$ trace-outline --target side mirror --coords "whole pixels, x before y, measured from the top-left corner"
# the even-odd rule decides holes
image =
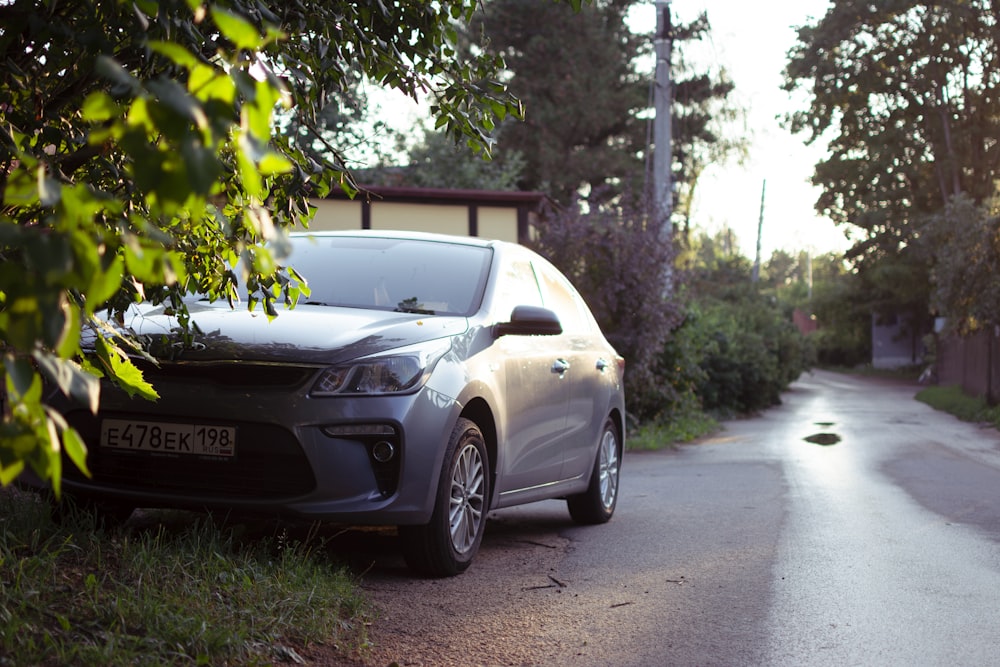
[[[534,306],[521,305],[514,308],[509,322],[499,323],[494,327],[494,335],[498,338],[504,335],[556,335],[561,334],[563,330],[557,315],[552,310]]]

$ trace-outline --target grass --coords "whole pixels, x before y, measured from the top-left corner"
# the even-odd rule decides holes
[[[916,398],[936,409],[951,414],[964,421],[982,423],[988,423],[1000,429],[1000,406],[989,406],[983,398],[970,396],[962,391],[959,386],[930,386],[917,393]]]
[[[654,422],[643,424],[630,432],[626,441],[627,451],[652,451],[675,447],[677,444],[687,442],[718,430],[719,426],[718,421],[709,415],[699,411],[692,411],[679,415],[673,416],[668,423]]]
[[[336,644],[348,654],[366,643],[364,603],[351,576],[322,553],[321,543],[293,542],[278,537],[241,540],[236,530],[217,527],[208,519],[189,520],[176,526],[155,522],[148,528],[97,529],[93,514],[71,510],[58,524],[52,520],[49,505],[35,495],[14,489],[0,491],[0,665],[179,665],[264,664],[295,659],[296,651],[312,644]]]
[[[916,381],[926,369],[926,364],[921,364],[890,368],[876,368],[867,364],[853,367],[839,366],[819,366],[819,368],[830,371],[844,374],[893,379]]]

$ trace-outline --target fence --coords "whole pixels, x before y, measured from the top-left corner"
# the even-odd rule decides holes
[[[958,385],[968,394],[985,398],[990,404],[1000,402],[1000,338],[997,331],[989,330],[962,337],[956,335],[938,336],[937,343],[936,369],[938,384],[943,386]]]

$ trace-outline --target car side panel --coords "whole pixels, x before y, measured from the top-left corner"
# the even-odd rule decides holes
[[[592,337],[579,340],[578,351],[573,356],[571,397],[568,406],[567,429],[567,440],[564,463],[561,476],[565,479],[589,475],[594,462],[600,435],[605,421],[611,411],[612,396],[615,392],[617,370],[613,368],[613,358],[608,354],[601,354],[599,342]],[[602,371],[600,363],[601,359],[606,365]]]
[[[553,371],[553,365],[559,357],[559,350],[552,337],[538,336],[504,336],[495,343],[503,360],[506,401],[505,437],[502,443],[503,457],[498,477],[498,490],[501,495],[516,490],[556,482],[560,477],[564,455],[563,446],[570,386],[565,377]]]

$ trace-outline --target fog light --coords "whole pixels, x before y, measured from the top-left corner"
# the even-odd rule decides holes
[[[396,452],[395,447],[392,443],[384,440],[380,440],[372,445],[371,455],[378,463],[386,463],[394,457]]]

